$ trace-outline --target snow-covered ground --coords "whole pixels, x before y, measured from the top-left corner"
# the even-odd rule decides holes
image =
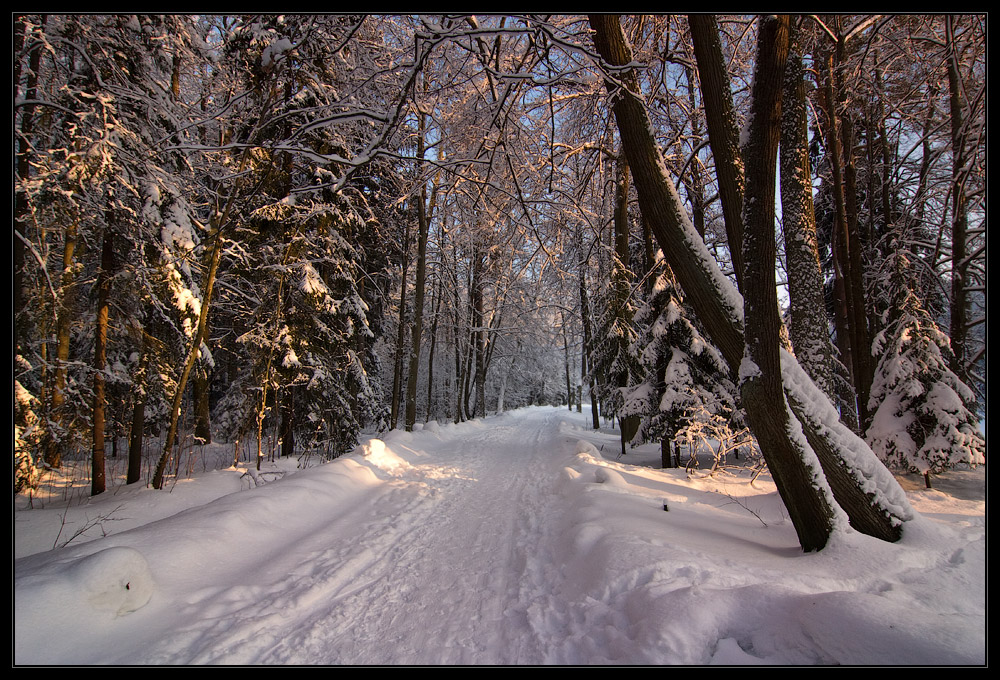
[[[102,496],[69,506],[62,496],[14,499],[14,664],[566,664],[802,664],[977,665],[986,664],[985,470],[956,471],[936,479],[935,490],[923,490],[921,480],[902,480],[918,516],[897,545],[853,533],[840,535],[821,553],[802,554],[770,478],[734,461],[722,471],[660,470],[658,446],[638,447],[620,458],[616,434],[587,428],[588,415],[552,408],[530,408],[460,425],[441,425],[369,440],[351,456],[299,470],[294,460],[278,460],[257,480],[240,468],[192,472],[163,491],[118,486]]]

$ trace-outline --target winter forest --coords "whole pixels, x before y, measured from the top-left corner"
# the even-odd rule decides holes
[[[842,519],[863,534],[894,543],[911,512],[891,473],[939,474],[985,464],[986,358],[986,15],[633,16],[61,15],[13,16],[14,286],[14,491],[26,492],[69,461],[87,461],[93,496],[125,483],[163,489],[189,448],[223,442],[239,461],[308,456],[327,461],[353,451],[363,433],[407,432],[426,422],[462,423],[527,405],[558,405],[620,428],[622,453],[635,444],[659,443],[663,468],[683,466],[696,441],[755,451],[766,463],[804,551],[822,550]],[[127,479],[105,476],[110,456],[127,458]]]

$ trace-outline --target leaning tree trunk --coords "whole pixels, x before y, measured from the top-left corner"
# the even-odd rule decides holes
[[[743,320],[743,300],[724,276],[689,221],[660,156],[644,103],[635,93],[640,92],[634,72],[623,69],[620,81],[608,79],[607,86],[613,98],[614,112],[638,193],[640,204],[669,263],[713,343],[718,347],[735,373],[740,369],[744,353]],[[900,538],[902,522],[912,517],[912,511],[898,483],[862,440],[841,423],[833,405],[815,386],[792,356],[780,353],[784,393],[792,411],[821,464],[837,503],[844,509],[854,529],[891,542]],[[605,63],[621,68],[633,61],[617,17],[596,14],[589,19],[595,31],[595,43]],[[769,404],[752,401],[746,408],[768,410]]]
[[[740,371],[740,389],[750,423],[804,550],[822,549],[826,544],[834,526],[834,499],[814,480],[823,474],[807,444],[793,434],[792,416],[784,401],[779,350],[781,325],[776,294],[775,186],[776,159],[780,135],[784,70],[788,53],[789,23],[788,16],[761,20],[752,95],[751,122],[745,153],[747,183],[745,195],[743,249],[745,265],[743,284],[746,352]]]
[[[742,280],[745,268],[742,249],[743,229],[742,214],[745,186],[744,161],[739,141],[739,127],[731,95],[730,79],[723,57],[716,19],[712,15],[694,14],[688,17],[705,107],[709,140],[715,162],[728,244],[739,289],[742,289]]]
[[[207,322],[214,286],[222,251],[222,231],[228,216],[228,207],[221,222],[212,235],[213,246],[203,287],[204,294],[197,327],[189,348],[187,357],[171,403],[170,419],[167,438],[153,477],[152,486],[156,489],[163,489],[166,469],[172,458],[178,426],[181,403],[186,385],[196,362],[201,354],[201,347],[207,334]]]

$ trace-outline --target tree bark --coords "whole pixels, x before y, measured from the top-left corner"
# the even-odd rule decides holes
[[[43,49],[41,43],[33,44],[29,53],[23,98],[26,102],[20,113],[20,129],[17,137],[16,178],[20,181],[26,181],[30,174],[30,156],[31,138],[34,132],[34,101],[37,96],[37,87],[41,53]],[[13,288],[14,316],[16,326],[23,308],[23,274],[25,255],[25,240],[27,236],[26,222],[29,213],[27,197],[24,191],[19,188],[15,191],[14,202],[14,229],[12,251],[14,275]],[[15,57],[19,57],[22,48],[26,46],[30,40],[23,16],[15,20]],[[15,95],[21,79],[21,62],[18,58],[15,62]],[[48,17],[42,15],[41,20],[43,28]],[[15,341],[20,340],[15,335]]]
[[[846,92],[839,69],[846,59],[845,37],[841,36],[835,48],[827,57],[826,105],[828,136],[828,152],[831,158],[836,209],[836,239],[838,246],[834,253],[842,274],[850,339],[852,376],[857,397],[857,409],[860,431],[864,431],[869,425],[868,399],[874,372],[863,279],[862,243],[858,220],[856,170],[853,160],[853,125],[850,115],[840,116],[838,110],[846,107]]]
[[[432,417],[436,417],[434,383],[434,361],[438,331],[439,317],[443,291],[443,277],[439,277],[434,300],[434,307],[431,327],[430,330],[430,343],[428,355],[428,375],[427,394],[426,413],[425,422],[429,422]]]
[[[195,408],[195,422],[194,437],[204,444],[211,444],[211,428],[209,394],[209,379],[207,370],[202,361],[196,366],[193,384],[193,393]]]
[[[738,289],[742,290],[742,279],[744,272],[742,240],[743,236],[742,214],[745,186],[745,169],[739,139],[739,127],[732,99],[730,79],[723,57],[717,22],[714,16],[703,14],[689,15],[689,22],[704,102],[709,138],[716,169],[727,237],[736,277]]]
[[[414,300],[414,315],[411,331],[411,350],[409,364],[405,406],[405,430],[411,432],[416,421],[416,398],[419,369],[420,347],[422,333],[426,275],[426,256],[431,210],[427,203],[426,184],[421,177],[422,185],[417,197],[418,226],[416,274]],[[424,155],[424,116],[420,114],[420,125],[417,138],[417,158],[422,160]]]
[[[655,144],[644,103],[635,93],[639,91],[635,76],[624,67],[633,60],[616,16],[594,15],[589,19],[595,31],[595,44],[604,61],[616,68],[617,78],[605,82],[614,101],[613,107],[643,211],[668,261],[713,343],[720,349],[735,374],[743,360],[743,301],[716,265],[687,218]],[[821,464],[835,497],[856,530],[891,542],[900,538],[902,523],[913,515],[898,483],[861,440],[840,423],[831,404],[819,392],[791,356],[781,356],[783,388],[790,407]],[[762,411],[754,417],[768,417],[773,404],[751,401],[746,408]],[[626,87],[622,87],[618,78],[624,79]]]
[[[954,40],[954,17],[949,15],[945,18],[947,39],[949,96],[953,166],[951,192],[952,196],[951,275],[950,333],[952,353],[950,359],[951,369],[963,382],[968,383],[967,358],[968,305],[967,284],[969,262],[967,258],[968,221],[965,192],[966,164],[963,89],[956,46]]]
[[[824,548],[833,530],[834,514],[832,498],[812,480],[823,474],[809,448],[792,434],[791,415],[784,398],[779,350],[781,322],[777,306],[775,271],[775,191],[776,159],[780,137],[783,79],[788,52],[789,18],[762,18],[759,27],[757,61],[755,69],[749,136],[745,150],[747,183],[745,196],[743,253],[746,266],[743,278],[746,356],[741,367],[740,390],[750,423],[781,497],[796,529],[801,546],[807,551]]]
[[[98,296],[95,331],[95,342],[93,396],[92,495],[98,495],[106,491],[105,468],[105,375],[110,292],[111,284],[111,274],[114,266],[113,233],[110,227],[106,225],[104,230],[101,265],[97,280]]]
[[[132,415],[126,484],[132,484],[138,482],[141,477],[142,454],[145,420],[146,390],[141,388],[141,393],[136,395]]]
[[[780,176],[782,219],[791,316],[790,335],[797,359],[813,381],[832,399],[837,398],[833,375],[833,356],[825,308],[822,271],[820,265],[808,145],[808,122],[805,93],[804,71],[800,49],[796,39],[797,31],[793,28],[782,96],[782,133],[780,145]]]
[[[593,373],[593,363],[591,357],[593,342],[593,335],[590,315],[589,300],[586,283],[586,259],[583,253],[583,241],[580,227],[577,226],[577,246],[579,253],[579,272],[578,277],[581,315],[584,337],[584,343],[581,358],[582,377],[587,378],[591,404],[592,429],[596,430],[600,429],[599,412],[596,394],[596,385]]]
[[[402,389],[403,357],[405,341],[406,321],[406,301],[407,273],[409,261],[409,223],[404,226],[404,239],[401,255],[401,284],[398,321],[391,401],[389,430],[395,430],[398,420]]]
[[[565,313],[561,311],[560,313],[564,350],[564,361],[565,377],[567,400],[568,409],[572,412],[574,398],[570,367],[570,358],[568,333]]]
[[[78,241],[78,232],[76,222],[70,222],[65,228],[61,283],[56,303],[56,358],[52,388],[50,392],[49,417],[56,425],[56,430],[61,430],[64,422],[64,413],[67,376],[67,363],[69,358],[72,303],[75,291],[73,276],[75,253]],[[49,430],[46,440],[44,459],[46,464],[51,467],[60,468],[63,450],[62,433]]]
[[[295,413],[294,386],[290,385],[286,387],[282,401],[281,436],[281,457],[290,457],[294,455],[295,441],[295,430],[296,422]]]
[[[486,360],[486,330],[484,326],[484,309],[483,278],[484,256],[477,254],[474,261],[474,270],[471,294],[473,298],[473,320],[472,324],[475,342],[475,389],[476,393],[475,414],[481,418],[486,416],[485,386]]]
[[[212,233],[213,245],[204,283],[202,288],[205,292],[200,311],[198,324],[189,348],[187,357],[171,403],[170,421],[166,440],[152,480],[152,486],[157,489],[163,488],[167,466],[172,458],[177,433],[180,408],[187,382],[196,362],[201,355],[201,346],[205,340],[207,329],[207,321],[216,277],[221,257],[223,237],[222,233],[228,219],[228,211],[232,203],[231,199],[218,225]]]

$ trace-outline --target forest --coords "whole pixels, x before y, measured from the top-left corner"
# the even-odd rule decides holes
[[[171,15],[13,15],[14,491],[24,491],[70,460],[89,460],[91,494],[107,492],[106,456],[128,457],[127,483],[160,487],[177,472],[181,451],[213,441],[231,443],[234,461],[286,455],[333,459],[353,450],[361,436],[433,421],[458,423],[524,405],[561,405],[619,425],[622,444],[660,442],[663,468],[677,466],[693,440],[760,451],[806,551],[821,549],[842,517],[862,533],[894,542],[911,512],[890,473],[902,470],[932,477],[954,467],[985,465],[986,349],[986,15]]]

